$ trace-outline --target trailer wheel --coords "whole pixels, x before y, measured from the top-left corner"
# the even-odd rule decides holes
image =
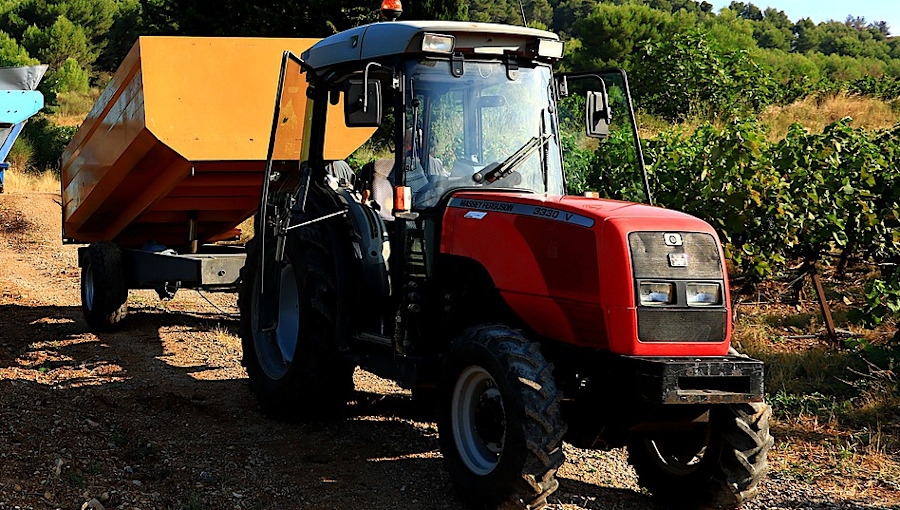
[[[503,326],[483,326],[467,330],[453,343],[441,388],[441,402],[438,415],[439,442],[451,480],[462,497],[472,504],[492,507],[503,504],[532,509],[544,506],[548,496],[559,487],[555,476],[564,459],[561,440],[567,429],[558,411],[561,397],[552,376],[553,366],[544,359],[537,344],[529,341],[517,332]]]
[[[300,229],[287,240],[283,263],[277,263],[272,256],[266,258],[266,285],[279,289],[268,299],[260,293],[259,244],[255,240],[248,243],[248,254],[244,268],[239,297],[243,362],[247,370],[251,389],[257,396],[261,409],[265,414],[280,419],[290,420],[332,417],[345,407],[353,392],[352,367],[336,349],[334,320],[337,295],[334,285],[334,258],[323,239],[323,232],[318,226],[311,226]]]
[[[696,507],[726,509],[734,509],[757,495],[759,483],[767,471],[767,454],[774,442],[769,430],[770,406],[764,403],[747,403],[712,407],[709,427],[688,433],[672,431],[636,434],[628,445],[629,459],[635,469],[642,487],[647,488],[655,498],[668,505],[679,507]]]
[[[113,242],[96,242],[88,246],[81,262],[81,297],[83,314],[90,329],[96,331],[110,330],[124,318],[127,312],[126,304],[128,292],[125,276],[124,260],[121,249]]]

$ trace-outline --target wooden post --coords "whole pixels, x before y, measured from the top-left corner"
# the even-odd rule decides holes
[[[843,342],[838,342],[834,323],[824,291],[820,276],[816,270],[812,269],[810,273],[811,274],[816,291],[822,314],[829,337],[832,341],[840,347],[844,347]]]

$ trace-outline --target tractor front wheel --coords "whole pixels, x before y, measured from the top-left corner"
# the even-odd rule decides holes
[[[669,431],[636,433],[628,445],[629,459],[638,476],[641,486],[647,488],[655,499],[675,507],[734,509],[757,495],[759,483],[767,471],[767,454],[774,442],[769,430],[770,407],[765,402],[714,406],[710,411],[709,426],[689,431]]]
[[[494,507],[503,504],[532,509],[545,506],[547,497],[559,486],[555,476],[564,459],[562,440],[566,427],[560,416],[559,407],[561,396],[552,377],[553,366],[545,360],[537,344],[529,341],[517,332],[503,326],[483,326],[467,330],[453,343],[441,389],[441,402],[438,415],[439,441],[447,470],[458,491],[469,503]]]

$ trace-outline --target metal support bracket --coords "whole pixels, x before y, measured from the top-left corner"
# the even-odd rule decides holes
[[[464,58],[462,53],[458,52],[451,55],[451,73],[454,77],[459,78],[464,75]]]

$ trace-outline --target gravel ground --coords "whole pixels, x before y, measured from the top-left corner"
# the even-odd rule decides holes
[[[58,194],[14,193],[0,197],[0,509],[399,509],[463,509],[442,468],[435,425],[397,386],[363,371],[356,371],[357,401],[351,405],[347,419],[332,423],[283,424],[262,417],[247,386],[237,338],[236,295],[228,293],[204,294],[182,290],[172,301],[161,303],[153,292],[131,292],[131,312],[120,331],[98,335],[89,333],[81,315],[76,247],[60,245]],[[622,450],[606,452],[577,449],[566,445],[567,462],[560,471],[560,488],[551,499],[550,509],[660,509],[639,488]],[[856,509],[899,508],[900,497],[870,496],[859,501],[839,501],[816,485],[799,482],[775,471],[748,509]]]

